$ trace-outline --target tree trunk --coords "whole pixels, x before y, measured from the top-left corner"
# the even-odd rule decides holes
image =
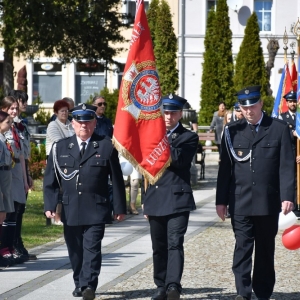
[[[3,85],[4,95],[8,95],[8,92],[14,88],[13,69],[14,71],[13,60],[13,51],[12,53],[9,49],[5,48],[4,54],[3,71]]]

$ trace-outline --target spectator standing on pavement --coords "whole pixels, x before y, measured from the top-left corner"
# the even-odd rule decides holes
[[[220,101],[218,111],[214,112],[212,121],[210,127],[210,132],[215,131],[215,142],[218,148],[218,151],[220,155],[221,136],[223,128],[224,116],[225,116],[226,108],[225,103]]]
[[[102,95],[98,95],[94,97],[92,101],[92,105],[97,107],[96,113],[97,117],[97,121],[96,126],[94,132],[98,134],[99,135],[106,135],[112,138],[113,132],[113,128],[111,120],[107,118],[104,114],[106,109],[107,103]]]
[[[75,133],[71,123],[68,118],[69,114],[69,105],[67,101],[63,100],[57,100],[54,104],[53,109],[56,116],[55,120],[49,123],[47,128],[46,139],[46,153],[47,157],[48,157],[52,147],[53,143],[58,141],[64,138],[72,136]],[[61,200],[62,191],[60,191],[60,195],[56,210],[55,218],[51,219],[53,225],[64,225],[61,221],[61,211],[62,205]]]
[[[96,125],[94,131],[96,134],[101,135],[107,136],[111,138],[112,138],[113,134],[113,126],[111,120],[104,115],[107,105],[107,103],[104,97],[100,95],[96,95],[92,100],[92,105],[96,107],[97,107],[96,112]],[[112,219],[114,214],[113,212],[114,208],[113,199],[113,192],[111,178],[109,178],[109,187],[111,211]]]
[[[162,176],[154,185],[149,185],[145,190],[142,182],[142,199],[144,214],[149,219],[153,252],[154,282],[157,287],[157,289],[151,300],[178,300],[182,289],[181,284],[184,262],[184,250],[183,246],[184,238],[187,229],[190,211],[195,210],[195,204],[192,189],[190,185],[190,170],[192,161],[197,150],[198,140],[198,135],[183,127],[179,120],[181,119],[183,106],[188,100],[173,94],[162,97],[163,108],[168,140],[170,145],[171,157],[172,161],[169,167],[165,171]]]
[[[3,111],[0,111],[0,240],[1,242],[2,223],[6,218],[6,214],[14,212],[14,204],[11,198],[11,188],[12,176],[11,172],[12,162],[12,151],[8,145],[4,134],[8,131],[11,126],[11,120],[9,114]],[[0,267],[6,267],[10,265],[7,259],[5,259],[0,255]]]
[[[280,211],[287,215],[293,208],[295,176],[294,169],[294,155],[288,126],[283,121],[266,116],[262,111],[263,104],[260,98],[260,86],[252,86],[243,89],[236,94],[243,114],[245,118],[232,123],[225,127],[222,142],[222,155],[217,179],[216,210],[219,217],[224,221],[229,203],[232,226],[236,241],[232,269],[235,276],[235,281],[238,295],[235,300],[251,299],[252,288],[259,300],[265,300],[271,297],[275,282],[274,256],[275,248],[275,239],[278,229],[278,220]],[[255,249],[253,275],[251,281],[252,255],[255,243]]]
[[[224,130],[224,126],[230,122],[231,122],[232,115],[233,115],[231,110],[226,110],[223,122],[223,128]]]
[[[21,220],[17,218],[17,214],[20,210],[20,206],[25,206],[26,200],[26,193],[28,192],[29,188],[27,180],[27,176],[24,155],[24,144],[23,142],[24,138],[13,121],[18,115],[18,108],[19,110],[18,102],[13,96],[7,96],[0,101],[0,110],[8,113],[10,117],[12,124],[9,130],[5,132],[5,136],[13,152],[14,168],[12,168],[12,180],[11,197],[14,202],[14,212],[8,213],[5,220],[3,221],[2,230],[0,251],[0,255],[4,258],[8,259],[12,264],[21,263],[28,260],[28,256],[22,254],[15,249],[14,244],[16,229],[20,225],[16,223]]]
[[[33,181],[30,175],[29,167],[30,155],[31,148],[30,147],[30,133],[27,124],[26,120],[22,119],[22,113],[26,113],[28,98],[27,93],[21,90],[11,90],[8,95],[13,97],[17,100],[19,108],[18,111],[18,115],[14,119],[14,124],[23,137],[22,142],[25,162],[26,176],[28,185],[30,189],[33,187]],[[26,207],[25,203],[18,205],[18,209],[16,212],[16,228],[14,240],[14,247],[16,252],[20,255],[24,256],[30,260],[36,260],[37,258],[35,254],[29,254],[28,250],[24,246],[21,234],[22,229],[23,217]],[[28,193],[26,193],[26,200],[27,202]]]
[[[72,98],[68,97],[64,97],[62,100],[66,101],[68,103],[69,111],[68,120],[71,121],[72,121],[72,115],[70,113],[71,111],[74,107],[74,100]],[[57,114],[54,113],[51,117],[49,121],[49,123],[53,121],[57,118]]]
[[[126,210],[126,199],[124,182],[117,151],[113,146],[110,138],[93,134],[96,123],[95,107],[84,103],[72,109],[72,124],[75,131],[75,135],[61,140],[53,144],[49,157],[44,177],[44,210],[47,218],[54,218],[60,187],[63,191],[62,200],[63,205],[62,214],[62,221],[64,225],[64,235],[73,271],[73,277],[76,289],[72,293],[74,297],[83,297],[83,300],[90,300],[94,299],[101,267],[102,256],[101,251],[101,245],[105,229],[105,224],[111,222],[108,186],[108,174],[112,176],[113,186],[113,192],[115,196],[114,205],[115,220],[123,221]]]
[[[69,105],[67,101],[63,100],[57,100],[54,104],[53,109],[56,116],[55,120],[49,123],[47,128],[46,139],[46,155],[48,156],[51,150],[53,143],[63,138],[69,137],[73,135],[74,134],[74,130],[71,123],[68,118],[69,112]]]

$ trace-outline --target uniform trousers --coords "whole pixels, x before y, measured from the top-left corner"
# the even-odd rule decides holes
[[[277,215],[257,216],[246,216],[234,215],[231,217],[231,221],[236,241],[232,269],[235,276],[235,282],[237,290],[237,294],[251,299],[252,287],[257,297],[266,298],[270,298],[272,294],[275,283],[274,255],[275,251],[275,239],[278,229],[278,222],[279,214]],[[255,251],[253,273],[251,282],[252,256],[254,244],[255,244]]]
[[[76,288],[84,288],[89,286],[96,290],[98,283],[98,279],[100,272],[102,260],[101,245],[105,230],[105,224],[101,224],[77,226],[69,226],[65,224],[64,227],[64,235],[73,272],[73,277]]]
[[[152,244],[153,254],[154,282],[158,288],[167,288],[172,285],[176,285],[181,292],[181,284],[180,284],[182,276],[184,264],[184,248],[183,250],[184,236],[187,229],[190,211],[183,212],[164,216],[149,216],[150,229]]]

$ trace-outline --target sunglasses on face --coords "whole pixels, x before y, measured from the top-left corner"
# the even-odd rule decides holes
[[[107,105],[107,103],[105,102],[100,102],[96,104],[99,108],[100,107],[103,105],[105,108]]]

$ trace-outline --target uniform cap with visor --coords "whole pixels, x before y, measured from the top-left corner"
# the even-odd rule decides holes
[[[239,102],[237,102],[233,105],[235,106],[233,107],[235,111],[240,112],[241,110],[240,109]]]
[[[297,99],[297,93],[294,91],[290,91],[290,92],[283,96],[283,98],[287,99],[285,100],[288,101],[296,101]]]
[[[235,96],[237,96],[239,104],[246,107],[252,106],[259,102],[260,100],[261,92],[260,94],[261,86],[248,86],[250,87],[246,87],[236,93]]]
[[[184,106],[187,102],[187,100],[181,97],[174,94],[170,94],[162,97],[163,110],[166,111],[181,111],[184,107]]]
[[[98,107],[87,104],[81,104],[75,107],[71,110],[73,119],[77,121],[88,122],[96,118],[96,112],[97,108]]]

